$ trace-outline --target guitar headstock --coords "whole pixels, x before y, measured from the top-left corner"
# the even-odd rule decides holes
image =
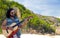
[[[26,18],[28,20],[33,18],[33,16],[30,16]]]

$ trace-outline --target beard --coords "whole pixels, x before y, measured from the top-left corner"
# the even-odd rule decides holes
[[[10,15],[11,17],[15,17],[15,15]]]

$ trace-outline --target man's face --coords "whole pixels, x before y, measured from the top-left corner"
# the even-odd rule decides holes
[[[10,12],[10,16],[14,17],[15,15],[15,10],[13,10]]]

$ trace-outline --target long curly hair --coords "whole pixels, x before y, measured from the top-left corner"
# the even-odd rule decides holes
[[[15,9],[11,8],[7,10],[6,17],[9,18],[10,18],[10,12]],[[15,15],[16,17],[16,14]]]

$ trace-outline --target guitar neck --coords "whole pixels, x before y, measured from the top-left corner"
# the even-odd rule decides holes
[[[19,22],[15,25],[11,27],[13,28],[17,26],[21,26],[19,25],[25,21],[23,20]]]

